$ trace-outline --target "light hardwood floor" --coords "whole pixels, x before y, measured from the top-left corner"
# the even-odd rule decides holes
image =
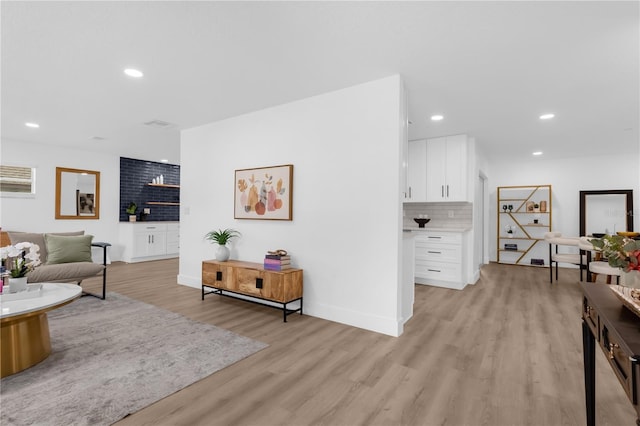
[[[175,259],[135,264],[115,263],[109,266],[108,291],[116,292],[270,344],[266,349],[212,375],[120,421],[117,425],[560,425],[585,425],[580,307],[581,300],[577,269],[561,269],[559,283],[548,284],[548,269],[492,264],[483,267],[480,282],[461,291],[417,285],[413,317],[399,339],[308,316],[291,315],[286,325],[277,310],[212,295],[200,301],[200,290],[175,284],[179,265]],[[635,413],[600,349],[596,349],[597,425],[634,425]],[[95,280],[82,285],[93,287]]]

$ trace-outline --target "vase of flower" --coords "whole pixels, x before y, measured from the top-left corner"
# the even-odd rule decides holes
[[[240,235],[240,233],[233,229],[227,229],[223,230],[211,231],[205,235],[205,239],[209,240],[210,242],[218,244],[215,254],[216,260],[221,261],[227,261],[230,256],[230,250],[226,245],[231,239]]]
[[[27,290],[27,277],[23,277],[15,278],[9,277],[8,282],[9,280],[9,292],[12,293],[16,293]]]
[[[629,271],[621,271],[620,281],[620,285],[627,287],[640,289],[640,270],[631,270]]]

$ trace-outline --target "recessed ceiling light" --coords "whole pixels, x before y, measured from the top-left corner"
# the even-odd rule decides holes
[[[130,68],[124,70],[124,73],[129,76],[132,77],[138,78],[143,77],[144,74],[140,71],[136,69]]]
[[[541,151],[535,151],[537,152],[533,152],[532,155],[537,156],[539,156],[543,154],[543,152]]]
[[[548,113],[546,114],[540,115],[539,119],[545,120],[550,119],[555,117],[556,116],[552,113]]]
[[[439,121],[443,119],[444,117],[441,115],[433,115],[432,117],[431,115],[431,120],[434,121]]]
[[[39,124],[32,122],[27,122],[26,121],[25,126],[32,128],[39,128],[40,126]]]

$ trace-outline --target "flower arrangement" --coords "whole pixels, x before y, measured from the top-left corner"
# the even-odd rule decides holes
[[[640,271],[640,242],[629,238],[618,235],[606,235],[601,238],[596,238],[589,240],[595,249],[602,251],[602,255],[606,258],[610,266],[624,270],[628,272],[634,270]]]
[[[3,265],[5,260],[10,258],[9,271],[11,278],[21,278],[27,276],[25,275],[41,263],[39,253],[39,245],[28,242],[21,242],[16,244],[0,248],[0,257],[2,260]]]

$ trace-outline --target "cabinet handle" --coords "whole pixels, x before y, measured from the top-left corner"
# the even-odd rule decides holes
[[[412,190],[410,186],[409,189],[409,198],[412,198]]]
[[[148,235],[148,244],[152,243],[151,242],[151,235]]]
[[[441,185],[441,197],[444,198],[444,185]]]
[[[437,236],[428,236],[429,239],[440,239],[443,237]]]
[[[449,196],[449,185],[446,185],[446,195],[448,199]]]
[[[435,254],[440,254],[443,252],[437,251],[428,251],[428,253]]]
[[[438,273],[442,271],[440,270],[432,269],[428,269],[428,271],[433,272],[438,272]]]

